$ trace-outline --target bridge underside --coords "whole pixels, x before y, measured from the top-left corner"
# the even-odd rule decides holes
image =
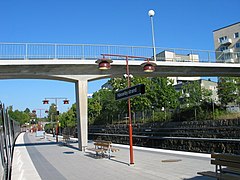
[[[100,71],[97,65],[94,60],[82,61],[68,61],[58,60],[54,62],[39,61],[33,60],[35,61],[17,61],[5,62],[0,61],[0,79],[48,79],[61,80],[66,81],[73,82],[80,77],[85,77],[85,79],[92,80],[104,78],[109,77],[121,77],[126,71],[126,62],[121,60],[112,63],[111,69],[107,71]],[[157,62],[156,70],[152,73],[144,73],[142,69],[141,65],[144,61],[134,61],[129,63],[130,73],[135,76],[149,76],[153,77],[155,76],[170,77],[179,76],[183,77],[196,76],[240,76],[240,64],[207,63],[177,62]]]

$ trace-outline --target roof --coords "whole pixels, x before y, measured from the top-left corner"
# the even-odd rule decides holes
[[[239,24],[240,24],[240,22],[239,22],[232,24],[218,29],[217,29],[213,31],[213,32],[226,28],[227,28],[234,25]]]

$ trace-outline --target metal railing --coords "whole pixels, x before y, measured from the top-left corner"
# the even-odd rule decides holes
[[[4,105],[0,103],[0,155],[1,163],[0,168],[1,166],[0,172],[1,176],[0,178],[4,180],[8,180],[11,179],[11,168],[12,164],[13,152],[15,140],[20,132],[20,125],[19,123],[15,121],[10,119],[8,115],[8,111],[6,109],[5,111]]]
[[[148,46],[134,46],[112,45],[106,45],[84,44],[62,44],[40,43],[0,43],[0,60],[32,60],[39,59],[43,60],[60,59],[68,59],[81,60],[96,59],[101,57],[101,54],[116,54],[136,56],[151,57],[153,56],[153,51],[152,47]],[[157,61],[192,62],[206,62],[211,63],[220,62],[224,62],[224,60],[217,60],[216,56],[222,55],[223,51],[196,50],[192,49],[170,48],[156,47]],[[235,57],[234,63],[239,63],[240,59],[240,52],[233,52],[230,56]],[[133,60],[132,58],[128,60]]]

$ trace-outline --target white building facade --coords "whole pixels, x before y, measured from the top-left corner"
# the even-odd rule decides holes
[[[216,56],[217,62],[236,63],[240,63],[240,22],[227,26],[221,28],[213,31],[214,40],[214,44],[216,53]]]

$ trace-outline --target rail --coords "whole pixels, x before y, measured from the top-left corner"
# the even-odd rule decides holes
[[[103,53],[108,54],[118,54],[135,56],[152,57],[152,47],[148,46],[135,46],[113,45],[107,45],[85,44],[62,44],[40,43],[0,43],[0,60],[34,60],[38,59],[45,60],[61,60],[59,59],[79,60],[98,59]],[[221,51],[197,50],[193,49],[173,48],[156,47],[157,56],[156,54],[157,61],[163,61],[186,62],[202,62],[213,63],[217,62],[224,63],[240,63],[240,52],[231,52],[226,53]],[[129,60],[135,60],[130,58]]]
[[[154,136],[138,135],[133,135],[134,138],[143,138],[147,139],[164,140],[186,140],[203,141],[207,141],[214,142],[212,141],[219,142],[240,142],[240,139],[232,139],[216,138],[205,138],[189,137],[181,137],[165,136]],[[89,133],[89,135],[104,136],[122,137],[127,137],[130,135],[126,134],[114,134],[98,133]]]

